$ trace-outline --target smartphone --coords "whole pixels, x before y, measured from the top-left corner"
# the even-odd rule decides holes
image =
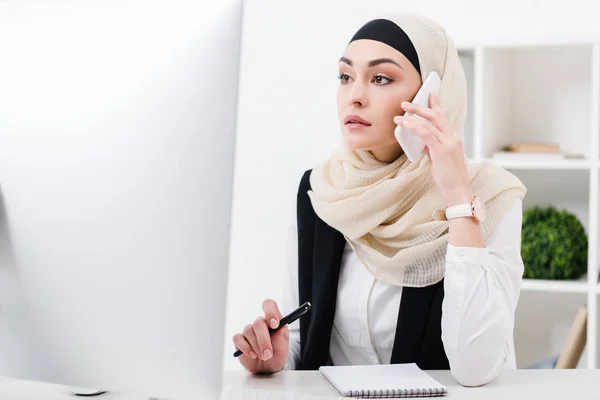
[[[414,162],[420,159],[425,147],[424,141],[418,136],[408,129],[400,125],[395,128],[394,134],[396,139],[402,148],[410,162]],[[431,72],[427,77],[412,101],[412,103],[421,105],[425,107],[429,108],[429,98],[431,93],[437,93],[439,90],[441,81],[439,75],[435,72]]]

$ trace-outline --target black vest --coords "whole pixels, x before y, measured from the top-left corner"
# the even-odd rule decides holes
[[[341,233],[328,225],[316,215],[307,192],[311,189],[310,184],[310,171],[306,171],[302,179],[299,188],[297,199],[298,253],[299,304],[309,301],[313,304],[309,314],[300,319],[301,344],[301,358],[295,369],[301,370],[315,370],[330,363],[329,348],[336,306],[337,290],[345,239]],[[444,295],[443,281],[430,286],[421,288],[403,287],[394,345],[392,350],[391,363],[415,363],[423,370],[450,369],[441,338],[441,328],[442,302]]]

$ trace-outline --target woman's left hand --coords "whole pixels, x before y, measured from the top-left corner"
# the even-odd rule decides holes
[[[423,139],[425,143],[425,151],[431,162],[433,179],[441,191],[448,205],[454,205],[471,201],[473,197],[472,189],[469,177],[462,139],[458,136],[445,116],[440,106],[437,94],[433,93],[429,99],[430,108],[404,101],[401,105],[405,112],[413,115],[396,116],[393,122],[407,128]]]

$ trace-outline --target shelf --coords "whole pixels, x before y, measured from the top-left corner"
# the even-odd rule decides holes
[[[560,210],[566,210],[575,214],[589,234],[591,225],[590,218],[590,181],[591,169],[528,169],[522,168],[520,169],[508,169],[527,187],[527,192],[523,201],[524,210],[537,206],[544,207],[552,206]]]
[[[592,58],[594,46],[589,45],[555,46],[523,47],[508,46],[496,47],[486,46],[482,51],[482,59],[475,65],[480,65],[478,82],[482,85],[477,87],[474,93],[481,93],[477,101],[477,137],[481,142],[475,154],[485,158],[513,143],[556,143],[564,154],[582,154],[589,160],[595,155],[591,148],[590,134],[593,130],[592,90],[593,80]],[[573,168],[582,168],[580,164],[575,163]],[[572,164],[565,164],[567,169]]]
[[[583,170],[590,169],[592,165],[589,160],[573,160],[551,161],[515,161],[497,160],[490,158],[488,160],[506,169],[535,169],[546,170],[544,169],[553,170]]]
[[[522,284],[522,290],[525,291],[548,292],[559,293],[578,293],[585,294],[588,292],[589,286],[587,281],[560,281],[527,279],[523,279]]]

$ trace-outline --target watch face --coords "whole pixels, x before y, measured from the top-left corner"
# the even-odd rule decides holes
[[[485,219],[485,206],[477,197],[474,201],[473,205],[475,217],[477,220],[482,221]]]

